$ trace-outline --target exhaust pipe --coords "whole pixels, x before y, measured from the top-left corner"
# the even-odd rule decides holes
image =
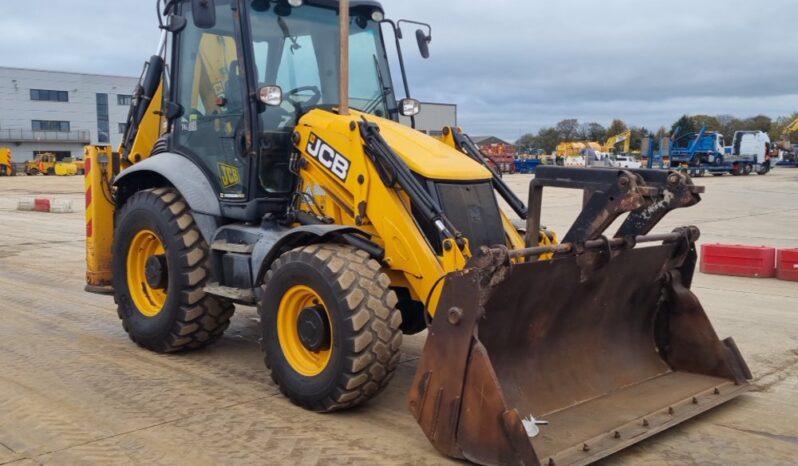
[[[340,0],[340,61],[339,65],[340,77],[340,86],[339,95],[340,99],[339,108],[339,114],[344,116],[349,115],[349,25],[350,17],[349,0]]]

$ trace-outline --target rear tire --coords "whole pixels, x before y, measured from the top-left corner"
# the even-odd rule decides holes
[[[131,197],[120,210],[116,222],[113,256],[114,287],[119,316],[128,335],[137,344],[152,351],[163,353],[202,348],[218,340],[229,325],[234,308],[231,302],[206,294],[203,290],[209,278],[209,248],[200,233],[189,208],[178,192],[170,188],[157,188],[138,192]],[[163,273],[164,285],[152,286],[137,278],[145,275],[136,264],[136,254],[142,254],[144,247],[139,246],[142,235],[149,238],[149,244],[160,242],[159,253],[166,263]]]
[[[289,251],[275,261],[266,275],[263,286],[263,299],[259,307],[262,325],[265,362],[281,392],[295,404],[311,411],[328,412],[350,408],[361,404],[378,395],[389,383],[399,362],[401,341],[401,313],[396,309],[397,297],[390,288],[390,278],[380,270],[380,265],[365,252],[352,247],[331,244],[309,246]],[[327,334],[321,347],[305,345],[300,332],[300,320],[293,317],[309,309],[324,312],[327,317],[321,326]],[[304,293],[304,298],[294,299]]]
[[[55,168],[48,168],[46,172],[47,175],[49,176],[53,176],[57,173],[55,173]]]

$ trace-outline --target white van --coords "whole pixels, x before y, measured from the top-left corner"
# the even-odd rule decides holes
[[[642,165],[635,157],[619,155],[615,156],[611,163],[614,167],[621,168],[636,169],[640,169]]]

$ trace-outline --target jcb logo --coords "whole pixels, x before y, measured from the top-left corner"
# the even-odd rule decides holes
[[[218,167],[219,167],[220,178],[223,188],[228,188],[241,184],[241,179],[239,170],[237,167],[227,164],[219,163]]]
[[[351,162],[345,157],[334,149],[328,144],[314,134],[310,134],[309,141],[307,147],[308,154],[315,158],[326,168],[343,181],[346,181],[351,167]]]

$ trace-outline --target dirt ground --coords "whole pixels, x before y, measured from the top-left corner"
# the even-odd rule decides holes
[[[166,356],[149,353],[131,343],[121,328],[112,299],[84,293],[83,178],[0,178],[0,465],[71,464],[153,464],[176,465],[244,464],[451,464],[431,447],[406,408],[406,397],[424,337],[406,337],[402,365],[387,392],[360,409],[335,415],[315,415],[296,408],[280,395],[268,377],[262,362],[255,309],[239,307],[227,334],[216,346],[199,352]],[[641,465],[730,464],[795,464],[798,459],[798,283],[732,278],[698,274],[694,288],[721,336],[733,335],[756,376],[754,390],[722,407],[605,460],[604,464]],[[685,224],[699,225],[703,232],[702,242],[762,244],[798,248],[798,170],[780,169],[765,177],[699,179],[708,189],[701,205],[671,215],[658,231]],[[544,222],[562,233],[579,208],[580,194],[555,190],[545,199]],[[43,195],[74,200],[75,214],[46,214],[15,211],[18,198]],[[525,197],[530,177],[519,175],[507,177],[514,188]]]

